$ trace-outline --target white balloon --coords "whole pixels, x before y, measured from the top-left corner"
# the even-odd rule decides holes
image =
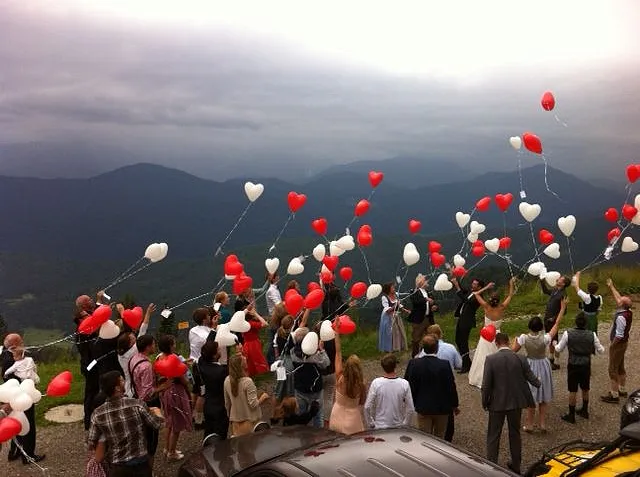
[[[543,253],[547,256],[553,259],[558,259],[560,256],[560,251],[559,244],[557,243],[552,243],[543,250]]]
[[[556,286],[557,281],[560,277],[562,275],[558,272],[556,271],[552,271],[550,272],[546,272],[544,278],[547,284],[552,287]]]
[[[23,412],[27,410],[33,405],[33,401],[27,393],[20,390],[18,394],[12,398],[9,402],[12,410],[17,411],[21,411]]]
[[[279,266],[280,262],[278,258],[267,258],[265,261],[265,267],[268,273],[270,274],[274,274],[277,270]]]
[[[453,285],[446,274],[443,273],[438,276],[434,285],[434,290],[437,291],[447,291],[452,289]]]
[[[331,241],[329,247],[330,252],[330,256],[338,256],[338,257],[344,254],[345,252],[346,251],[338,246],[336,241]]]
[[[540,215],[541,211],[541,206],[538,204],[530,204],[526,202],[521,202],[519,205],[519,210],[524,219],[528,221],[528,222],[532,222]]]
[[[474,234],[478,235],[485,232],[486,228],[485,225],[482,224],[476,221],[472,221],[470,225],[470,232]]]
[[[407,266],[411,266],[419,262],[420,258],[420,255],[416,247],[413,243],[407,243],[404,248],[403,255],[404,262]]]
[[[19,381],[15,379],[11,379],[1,385],[0,386],[0,402],[4,403],[8,403],[16,396],[22,392],[19,386]]]
[[[34,404],[41,400],[42,394],[35,388],[35,384],[33,380],[29,379],[26,379],[20,383],[19,388],[30,396]],[[39,383],[39,377],[38,380]]]
[[[321,325],[319,334],[320,340],[324,342],[333,340],[335,338],[336,334],[333,329],[331,320],[324,320]]]
[[[514,137],[510,137],[509,141],[511,146],[515,149],[517,150],[521,149],[522,145],[522,141],[521,137],[517,136],[512,136]]]
[[[459,267],[463,267],[466,263],[466,261],[461,255],[457,254],[453,257],[453,260],[454,266]]]
[[[319,340],[318,335],[314,332],[309,332],[302,341],[301,346],[302,351],[305,355],[310,356],[315,354],[318,350]]]
[[[640,194],[637,194],[634,201],[634,207],[635,205],[636,209],[640,210]],[[631,222],[636,225],[640,225],[640,212],[633,217],[633,218]]]
[[[262,183],[255,184],[251,182],[246,182],[244,187],[246,196],[251,202],[255,202],[262,194],[264,191],[264,187]]]
[[[382,291],[382,286],[378,284],[372,284],[368,286],[366,294],[367,299],[369,300],[377,298],[381,293]]]
[[[574,215],[569,215],[565,217],[560,217],[557,222],[559,228],[563,234],[567,237],[571,236],[575,230],[576,224],[576,219]]]
[[[231,318],[228,324],[230,332],[239,332],[244,333],[250,330],[250,324],[246,320],[246,316],[245,311],[240,310],[234,313]]]
[[[167,257],[168,251],[168,244],[166,243],[159,243],[158,246],[158,255],[151,259],[151,261],[155,263],[162,260]]]
[[[336,245],[345,251],[350,251],[354,249],[355,247],[355,243],[354,238],[350,235],[346,234],[337,241]]]
[[[484,242],[486,249],[493,253],[497,253],[499,249],[500,245],[500,240],[497,238],[492,238],[494,239],[487,240]]]
[[[460,212],[456,212],[455,219],[459,227],[460,228],[464,228],[469,222],[471,218],[471,216],[470,215],[459,211]]]
[[[235,345],[237,340],[236,336],[232,334],[229,330],[228,323],[226,324],[221,324],[217,326],[215,340],[219,345],[223,347],[227,347]]]
[[[541,271],[542,271],[545,266],[542,262],[536,262],[531,264],[530,264],[527,271],[533,276],[540,276]]]
[[[303,265],[298,257],[294,257],[289,263],[287,270],[287,274],[293,276],[301,274],[304,272],[304,265]]]
[[[478,235],[474,233],[469,233],[467,236],[467,240],[471,243],[473,243],[477,241],[478,239]]]
[[[21,423],[21,430],[18,435],[20,436],[24,436],[29,433],[30,425],[28,420],[24,412],[20,411],[13,410],[8,416],[17,420]]]
[[[107,340],[117,338],[120,333],[120,329],[112,320],[108,320],[102,324],[99,330],[99,338]]]
[[[326,249],[324,245],[325,244],[319,244],[314,248],[312,253],[314,257],[318,262],[322,262],[322,261],[326,254]]]
[[[161,255],[162,251],[161,247],[159,243],[152,243],[146,248],[144,256],[153,262],[158,260],[158,259]]]
[[[639,247],[638,243],[634,241],[631,237],[628,236],[623,239],[621,246],[621,251],[624,252],[628,253],[629,252],[633,252],[637,251]]]

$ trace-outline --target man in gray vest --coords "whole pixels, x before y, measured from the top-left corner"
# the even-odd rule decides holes
[[[595,333],[587,329],[587,318],[584,312],[580,312],[575,319],[575,328],[565,331],[555,347],[556,352],[562,352],[566,347],[569,352],[567,371],[567,377],[569,396],[569,413],[561,417],[564,421],[575,424],[575,417],[576,413],[585,419],[589,418],[588,408],[591,370],[591,355],[596,353],[603,354],[605,350]],[[578,387],[582,392],[582,408],[576,412],[576,404]]]

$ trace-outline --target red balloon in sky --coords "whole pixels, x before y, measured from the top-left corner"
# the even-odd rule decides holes
[[[529,132],[523,133],[523,141],[526,148],[531,152],[538,154],[542,154],[542,144],[540,138],[534,134]]]
[[[543,95],[541,99],[541,104],[542,108],[546,111],[550,111],[554,109],[555,105],[555,99],[553,93],[550,91],[546,91]]]

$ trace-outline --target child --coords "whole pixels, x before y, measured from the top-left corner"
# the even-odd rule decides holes
[[[318,412],[320,408],[320,405],[318,401],[313,401],[308,412],[298,414],[299,409],[298,408],[297,401],[295,397],[290,396],[283,399],[279,406],[274,410],[274,418],[270,420],[272,424],[276,424],[282,419],[282,426],[304,425],[308,425],[309,423]]]
[[[14,350],[14,357],[15,361],[14,364],[5,371],[4,376],[6,378],[11,375],[15,375],[20,381],[24,381],[26,379],[31,379],[35,385],[39,384],[40,379],[37,373],[37,367],[32,357],[25,357],[25,350]]]
[[[274,342],[274,346],[276,357],[280,358],[287,342],[289,338],[293,324],[293,319],[290,314],[282,318],[279,329],[278,328]]]

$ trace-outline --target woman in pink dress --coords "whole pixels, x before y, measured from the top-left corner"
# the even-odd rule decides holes
[[[340,337],[336,330],[335,345],[336,351],[335,364],[336,386],[335,400],[329,421],[329,429],[348,435],[357,433],[365,430],[362,414],[366,396],[366,390],[361,363],[357,355],[350,355],[343,366],[342,359]],[[339,328],[338,322],[335,329]]]

